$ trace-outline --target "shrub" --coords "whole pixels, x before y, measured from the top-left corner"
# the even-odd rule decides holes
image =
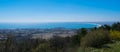
[[[75,35],[72,37],[73,45],[80,45],[80,39],[86,35],[87,33],[87,29],[83,28],[82,28],[78,30],[77,31],[77,35]]]
[[[110,30],[111,28],[111,26],[105,24],[105,25],[100,26],[99,29]]]
[[[44,43],[39,45],[37,45],[39,46],[34,49],[32,49],[32,52],[52,52],[50,49],[50,45],[48,43]]]
[[[120,40],[120,31],[112,30],[110,30],[110,38],[114,40]]]
[[[110,42],[109,33],[108,31],[102,30],[93,30],[95,31],[88,32],[88,34],[84,37],[82,38],[81,42],[81,46],[86,47],[101,47],[102,45],[107,43]]]
[[[120,22],[119,22],[112,24],[112,30],[115,30],[120,31]]]

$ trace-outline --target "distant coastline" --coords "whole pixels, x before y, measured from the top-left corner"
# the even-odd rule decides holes
[[[0,23],[0,29],[47,29],[60,28],[73,29],[87,28],[99,27],[106,24],[109,25],[111,25],[115,22],[45,22],[41,23]],[[84,24],[88,24],[89,25],[84,25]],[[48,25],[47,26],[47,24],[48,24]]]
[[[51,22],[49,23],[24,23],[26,24],[22,23],[24,24],[20,23],[21,24],[17,23],[0,23],[0,29],[28,29],[26,28],[30,29],[28,28],[35,29],[46,29],[59,28],[73,29],[86,28],[100,27],[102,25],[98,23],[93,23],[87,22],[89,23],[85,22],[52,22],[54,23]]]

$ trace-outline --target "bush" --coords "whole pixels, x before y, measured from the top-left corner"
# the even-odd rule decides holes
[[[109,33],[108,31],[102,30],[93,30],[95,31],[88,32],[88,34],[84,37],[82,38],[81,42],[81,46],[86,47],[101,47],[102,45],[107,43],[110,42]]]
[[[39,45],[37,45],[39,46],[34,49],[32,49],[32,52],[52,52],[50,49],[50,45],[48,43],[44,43]]]
[[[82,28],[78,30],[77,31],[77,35],[75,35],[72,37],[73,45],[80,45],[80,39],[86,35],[87,33],[87,29],[83,28]]]
[[[120,31],[120,22],[119,22],[112,24],[112,30],[115,30]]]
[[[112,30],[110,30],[110,38],[114,40],[120,40],[120,31]]]

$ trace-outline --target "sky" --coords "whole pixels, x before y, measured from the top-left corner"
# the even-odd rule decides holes
[[[22,23],[27,22],[115,22],[120,21],[120,0],[0,0],[0,22],[24,22]]]

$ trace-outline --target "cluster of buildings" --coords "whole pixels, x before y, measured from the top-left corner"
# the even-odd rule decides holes
[[[47,39],[51,38],[55,35],[63,37],[71,36],[76,34],[76,30],[74,29],[69,29],[59,28],[55,28],[53,29],[0,29],[0,40],[4,39],[8,39],[6,38],[11,35],[15,37],[16,38],[21,38],[19,39],[26,38],[30,38],[34,39],[39,38]]]

